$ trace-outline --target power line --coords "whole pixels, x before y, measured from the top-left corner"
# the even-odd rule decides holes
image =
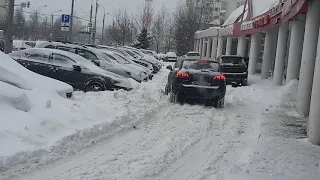
[[[83,13],[90,14],[90,12],[85,12],[80,6],[77,1],[78,0],[75,0],[75,2],[78,7]]]

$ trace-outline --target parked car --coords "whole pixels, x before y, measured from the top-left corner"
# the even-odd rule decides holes
[[[131,78],[139,82],[140,82],[144,79],[141,77],[137,77],[131,74],[132,70],[122,66],[120,64],[113,62],[110,58],[106,56],[102,53],[98,51],[94,48],[70,44],[66,44],[54,42],[44,43],[41,45],[39,45],[39,47],[48,48],[50,48],[62,50],[74,53],[79,55],[85,58],[103,69],[107,71],[109,71],[127,78]]]
[[[109,46],[97,45],[96,48],[101,49],[109,50],[115,52],[122,54],[125,58],[133,64],[137,65],[146,70],[149,75],[149,77],[151,80],[153,76],[152,73],[154,70],[151,63],[146,62],[142,60],[135,59],[134,56],[133,56],[124,50],[123,49]]]
[[[154,57],[155,59],[159,60],[156,52],[151,50],[140,49],[140,51],[142,51],[144,53]]]
[[[247,65],[243,57],[236,55],[223,55],[219,57],[218,56],[217,60],[220,64],[220,68],[222,73],[224,74],[227,79],[227,83],[229,84],[233,84],[235,86],[241,85],[242,86],[246,86],[248,82],[248,70]]]
[[[62,97],[67,98],[73,98],[73,90],[72,86],[60,81],[43,76],[33,72],[27,69],[9,56],[0,51],[0,57],[1,61],[0,66],[0,81],[4,83],[9,84],[17,88],[25,90],[37,90],[49,92],[50,91],[56,93]],[[19,54],[22,52],[18,51],[14,54]]]
[[[173,67],[170,65],[166,68],[170,70],[168,77],[168,81],[166,86],[165,93],[170,95],[170,102],[178,102],[182,103],[186,100],[191,99],[198,99],[203,100],[207,103],[212,104],[216,107],[223,108],[224,106],[224,101],[226,90],[226,79],[224,75],[220,72],[220,66],[216,61],[204,60],[185,59],[179,58]]]
[[[122,65],[127,71],[129,71],[131,76],[134,77],[135,80],[139,82],[144,81],[148,81],[148,75],[146,71],[145,70],[137,69],[139,68],[132,64],[131,63],[114,52],[106,50],[98,50],[106,56],[112,61],[116,63],[118,63]]]
[[[128,53],[134,54],[132,55],[135,59],[146,62],[151,64],[154,70],[153,72],[156,73],[159,71],[160,71],[161,67],[161,65],[160,65],[152,59],[147,58],[147,60],[143,55],[143,54],[138,51],[134,50],[135,49],[125,48],[121,48]]]
[[[176,62],[177,61],[177,57],[176,53],[172,52],[168,52],[166,53],[165,62]]]
[[[189,52],[186,54],[186,58],[191,59],[201,59],[201,56],[199,52]]]
[[[85,91],[100,91],[120,89],[131,90],[132,88],[130,81],[128,79],[116,74],[101,69],[81,56],[69,52],[53,49],[37,48],[33,48],[11,53],[10,56],[15,60],[28,69],[34,72],[69,84],[75,89]]]
[[[13,40],[13,45],[12,49],[13,51],[17,51],[26,49],[33,48],[36,46],[36,42],[35,41],[31,41],[17,40]]]

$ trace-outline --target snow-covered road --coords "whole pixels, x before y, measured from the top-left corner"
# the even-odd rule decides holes
[[[87,139],[92,145],[78,152],[47,164],[30,168],[33,165],[28,165],[30,172],[23,173],[24,165],[15,167],[2,172],[0,179],[45,180],[68,180],[89,179],[100,180],[104,179],[111,180],[191,180],[214,179],[220,180],[227,179],[237,180],[258,179],[319,179],[319,170],[320,148],[311,145],[303,139],[296,139],[305,137],[305,119],[294,113],[293,106],[297,86],[297,82],[293,81],[286,87],[276,87],[268,80],[262,81],[256,76],[250,77],[251,86],[236,88],[228,87],[226,98],[226,107],[222,109],[217,109],[200,105],[182,105],[170,104],[167,97],[161,94],[161,90],[165,87],[167,71],[163,69],[152,82],[147,83],[132,95],[128,92],[115,93],[114,97],[127,100],[130,104],[125,104],[131,112],[126,115],[131,120],[124,124],[125,128],[109,138],[100,138]],[[94,94],[87,95],[79,94],[76,99],[85,99],[89,97],[95,102],[98,98],[102,103],[104,95]]]

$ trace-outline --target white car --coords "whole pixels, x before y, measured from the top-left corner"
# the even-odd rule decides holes
[[[168,62],[176,62],[177,61],[177,57],[176,53],[172,52],[167,52],[166,55],[165,61]]]
[[[188,52],[186,56],[186,58],[191,59],[201,59],[201,56],[199,52]]]
[[[35,41],[31,41],[17,40],[13,40],[13,46],[12,50],[15,51],[23,50],[25,49],[34,48],[36,46],[36,42]]]
[[[0,81],[3,83],[9,84],[23,90],[28,90],[30,91],[36,89],[40,89],[45,91],[50,92],[56,93],[65,98],[73,98],[73,87],[63,82],[43,76],[33,72],[27,69],[4,53],[0,52]]]

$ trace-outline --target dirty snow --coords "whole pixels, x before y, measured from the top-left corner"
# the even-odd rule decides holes
[[[25,152],[11,157],[3,158],[0,179],[46,180],[53,179],[67,180],[86,179],[130,180],[159,179],[171,180],[234,179],[238,180],[259,179],[283,179],[287,180],[302,179],[312,180],[319,178],[319,170],[320,148],[312,145],[306,141],[305,124],[306,120],[294,111],[294,107],[298,81],[292,81],[285,87],[274,86],[270,80],[261,81],[259,77],[253,75],[249,80],[251,86],[236,88],[227,87],[226,106],[223,110],[199,105],[178,105],[168,103],[168,98],[160,92],[164,87],[168,71],[164,69],[155,76],[153,81],[142,84],[136,84],[136,90],[129,92],[124,91],[92,93],[76,93],[75,100],[51,101],[52,111],[37,112],[36,117],[56,117],[48,119],[42,123],[34,119],[34,125],[28,121],[28,131],[32,140],[37,139],[38,145],[32,145],[34,150],[41,148],[41,150]],[[37,132],[44,137],[39,137],[32,132]],[[20,141],[24,143],[29,141]]]

